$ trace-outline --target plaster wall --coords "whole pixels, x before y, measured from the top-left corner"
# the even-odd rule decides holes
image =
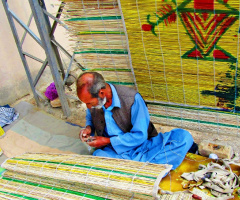
[[[28,94],[32,94],[30,86],[24,67],[20,58],[18,50],[4,9],[1,0],[0,7],[0,25],[1,23],[0,32],[0,61],[0,105],[10,104],[15,102],[18,99]],[[8,0],[8,4],[10,9],[27,25],[31,12],[29,2],[26,0]],[[41,59],[41,60],[45,60],[46,55],[43,49],[27,34],[24,42],[22,46],[23,50]],[[55,37],[58,42],[71,54],[71,43],[68,39],[68,34],[64,27],[58,26],[55,32]],[[41,89],[49,84],[53,81],[51,73],[49,66],[48,65],[37,85],[37,89],[41,90]],[[32,79],[34,80],[36,75],[43,64],[32,59],[27,57],[27,62],[32,75]],[[55,16],[60,4],[59,0],[44,0],[48,11]],[[23,37],[24,29],[17,23],[15,23],[19,37],[19,41]],[[40,39],[35,23],[34,18],[30,24],[30,28]],[[66,66],[68,66],[68,58],[64,58],[66,61]],[[64,57],[63,53],[60,52],[60,55]]]

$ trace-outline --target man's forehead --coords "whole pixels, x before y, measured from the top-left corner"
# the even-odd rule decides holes
[[[88,82],[92,82],[93,80],[93,75],[91,74],[86,74],[82,75],[82,77],[80,79],[80,84],[86,84]]]
[[[90,92],[88,90],[88,88],[86,84],[84,84],[79,88],[77,89],[78,93],[85,95],[84,96],[89,93],[90,94]]]
[[[92,96],[88,90],[87,91],[87,87],[85,84],[85,86],[80,89],[82,90],[79,90],[79,96],[81,100],[85,103],[88,103],[86,102],[91,101],[92,97]]]

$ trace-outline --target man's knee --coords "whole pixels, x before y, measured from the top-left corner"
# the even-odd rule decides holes
[[[177,140],[180,141],[187,146],[189,146],[189,148],[192,146],[193,142],[193,138],[191,134],[187,130],[178,128],[176,129],[171,130],[173,131],[172,136],[173,137]]]

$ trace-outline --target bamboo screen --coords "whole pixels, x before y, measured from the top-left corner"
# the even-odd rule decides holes
[[[106,80],[115,84],[123,84],[129,86],[134,86],[134,81],[128,55],[128,46],[121,14],[118,4],[116,0],[111,1],[107,0],[101,1],[90,0],[85,1],[77,0],[65,0],[65,23],[69,26],[71,39],[75,41],[76,45],[74,47],[75,58],[81,60],[85,70],[93,70],[102,73]]]
[[[152,122],[211,132],[239,135],[239,115],[240,107],[238,75],[239,41],[239,18],[240,2],[235,0],[230,1],[226,0],[126,0],[119,1],[115,0],[65,0],[65,22],[70,27],[71,37],[76,42],[75,51],[76,56],[81,56],[85,70],[93,70],[101,72],[108,82],[136,87],[148,104]]]
[[[68,154],[67,155],[61,154],[27,153],[8,159],[0,166],[6,169],[0,178],[0,195],[1,199],[26,199],[30,200],[45,199],[54,199],[71,200],[83,199],[108,200],[113,199],[117,200],[134,199],[150,200],[159,199],[192,199],[190,193],[174,193],[174,195],[160,194],[160,192],[167,192],[160,189],[159,184],[162,179],[171,169],[172,165],[162,164],[156,164],[139,162],[121,159],[106,158],[86,155]]]

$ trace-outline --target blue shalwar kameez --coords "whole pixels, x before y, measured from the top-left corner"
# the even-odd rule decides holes
[[[133,160],[135,161],[148,162],[160,164],[169,164],[173,165],[173,169],[177,168],[181,163],[193,143],[193,139],[190,133],[183,129],[174,129],[169,132],[163,133],[165,134],[160,133],[156,136],[151,138],[148,140],[148,135],[147,131],[150,119],[148,110],[144,101],[139,93],[136,94],[134,103],[131,108],[131,122],[133,126],[130,132],[124,133],[118,126],[112,116],[111,110],[115,107],[121,107],[120,101],[118,96],[116,90],[113,85],[109,84],[111,88],[113,97],[112,98],[112,105],[106,109],[103,105],[103,107],[106,125],[104,134],[103,136],[110,138],[111,144],[106,146],[101,149],[98,149],[94,151],[93,155],[98,156],[116,158]],[[92,128],[93,126],[91,115],[89,109],[87,109],[86,116],[86,126],[90,125]]]

